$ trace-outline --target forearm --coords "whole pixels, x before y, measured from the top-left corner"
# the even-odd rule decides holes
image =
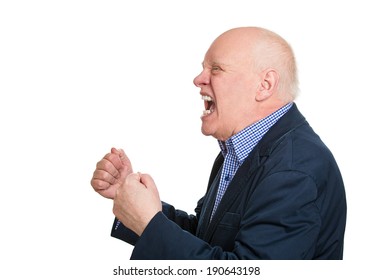
[[[176,210],[173,206],[168,204],[164,202],[162,202],[162,211],[167,218],[175,223],[184,230],[189,232],[194,235],[196,232],[196,230],[198,223],[197,217],[194,215],[190,215],[187,213],[181,210]]]
[[[197,226],[197,218],[193,215],[189,215],[185,212],[180,210],[176,210],[172,205],[162,202],[162,211],[167,218],[176,224],[184,230],[188,231],[192,234],[195,234]],[[130,244],[135,245],[139,237],[138,235],[126,227],[116,218],[115,218],[111,233],[111,236],[117,238]]]
[[[200,239],[189,232],[181,229],[178,225],[171,221],[160,211],[151,221],[136,244],[131,257],[132,260],[143,260],[147,259],[154,260],[164,260],[168,259],[181,260],[188,260],[192,259],[196,260],[217,259],[228,259],[226,258],[238,259],[234,254],[225,252],[219,247],[212,247],[206,242]]]
[[[139,237],[137,234],[126,227],[116,218],[115,218],[111,232],[111,236],[115,238],[117,238],[123,241],[132,245],[135,245]]]

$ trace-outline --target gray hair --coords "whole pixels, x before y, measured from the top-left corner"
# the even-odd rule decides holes
[[[256,28],[258,32],[258,39],[254,43],[252,60],[253,58],[253,66],[256,71],[262,71],[268,68],[273,68],[277,70],[280,77],[278,88],[280,98],[289,102],[294,100],[297,96],[299,92],[297,68],[296,63],[295,56],[291,47],[282,37],[275,33],[266,29],[260,28]]]

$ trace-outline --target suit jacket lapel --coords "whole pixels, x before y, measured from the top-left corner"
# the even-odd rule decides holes
[[[243,188],[247,186],[247,182],[252,174],[259,165],[259,160],[258,153],[256,149],[254,149],[247,159],[244,162],[237,171],[226,191],[214,215],[211,220],[205,233],[204,240],[209,241],[216,228],[220,221],[233,203],[235,203]],[[216,195],[216,191],[211,204],[213,205],[215,201]]]
[[[217,173],[215,173],[215,177],[211,184],[210,184],[207,192],[204,198],[203,208],[202,206],[200,218],[198,224],[197,231],[196,235],[201,238],[203,239],[209,225],[211,213],[213,208],[216,197],[217,192],[219,185],[221,175],[222,167],[224,165],[221,164],[219,169]]]

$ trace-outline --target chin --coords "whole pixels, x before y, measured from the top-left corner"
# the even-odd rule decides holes
[[[201,129],[202,134],[206,136],[211,136],[212,134],[210,131],[202,126]]]
[[[210,136],[210,134],[205,131],[206,130],[201,129],[202,134],[206,136]]]
[[[216,131],[210,130],[212,129],[204,128],[202,125],[201,131],[203,135],[207,136],[211,136],[217,139],[219,139],[216,136]]]

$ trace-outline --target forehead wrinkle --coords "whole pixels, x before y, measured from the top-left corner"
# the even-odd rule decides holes
[[[209,66],[217,65],[226,67],[230,65],[226,63],[220,62],[217,60],[206,60],[202,62],[202,66],[205,67],[208,65]]]

